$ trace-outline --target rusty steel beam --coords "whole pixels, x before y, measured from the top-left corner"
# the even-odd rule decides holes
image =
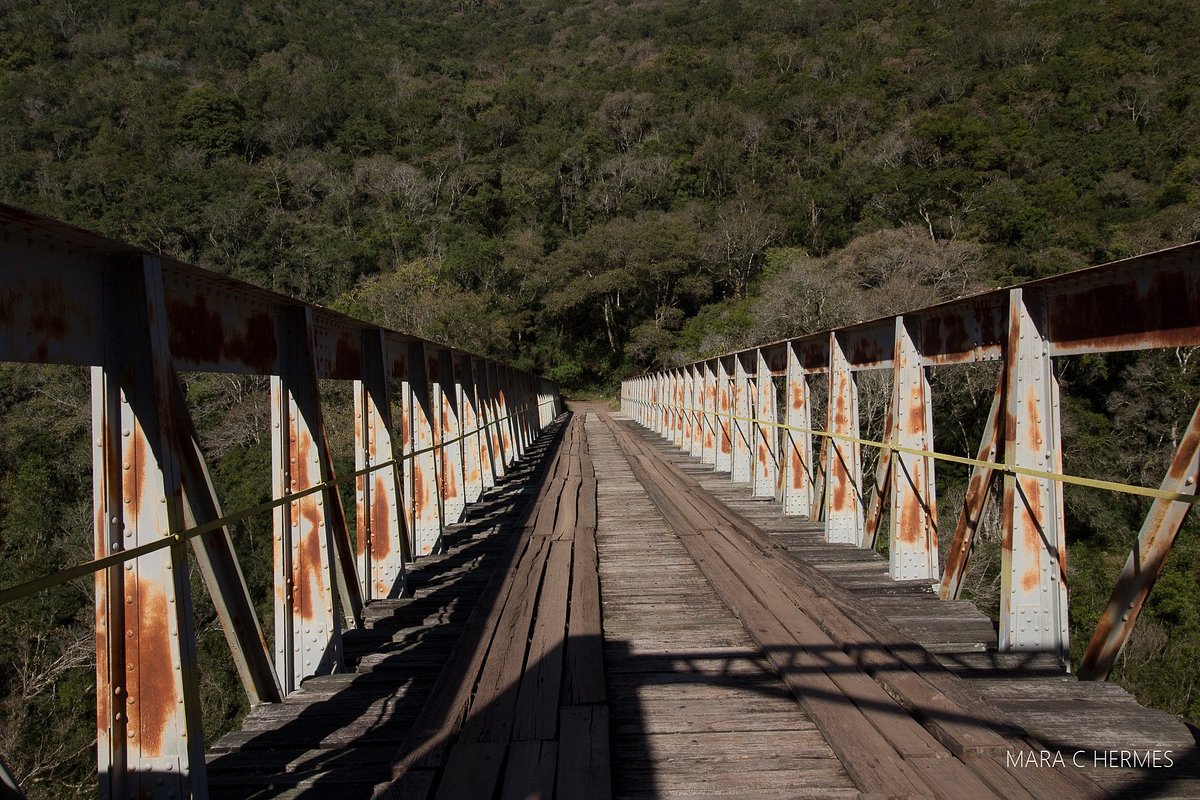
[[[366,600],[399,597],[406,592],[406,569],[408,539],[403,513],[400,465],[395,463],[356,477],[356,556],[362,597]],[[395,460],[398,454],[392,440],[393,425],[391,392],[382,333],[364,334],[362,345],[364,363],[363,378],[354,383],[355,445],[355,471],[367,470]]]
[[[1027,299],[1040,298],[1047,304],[1046,343],[1050,357],[1200,345],[1200,243],[1193,243],[1022,284]],[[999,289],[907,312],[912,328],[921,330],[923,366],[934,366],[1002,360],[1007,336],[1008,289]],[[851,371],[892,367],[894,317],[886,317],[838,329]],[[790,341],[813,354],[803,362],[812,373],[826,371],[819,353],[832,331],[824,331],[793,339],[759,345],[766,350]]]
[[[294,691],[305,678],[343,669],[341,600],[336,585],[336,548],[333,513],[327,492],[316,492],[274,508],[275,620],[276,671],[285,694]],[[325,443],[311,335],[310,316],[305,308],[296,308],[289,320],[279,320],[283,346],[279,365],[281,374],[272,377],[272,455],[273,497],[279,499],[313,488],[328,480],[327,460],[322,453]]]
[[[877,539],[885,510],[890,509],[891,485],[893,474],[893,450],[881,449],[878,454],[871,495],[864,521],[863,547],[867,549],[876,549]],[[885,416],[883,442],[894,443],[896,438],[894,426],[894,397]]]
[[[1080,679],[1103,680],[1107,678],[1117,657],[1132,631],[1154,584],[1161,573],[1169,553],[1192,505],[1188,503],[1158,498],[1154,501],[1138,535],[1137,542],[1129,555],[1080,663],[1079,673]],[[1200,478],[1200,405],[1198,405],[1184,434],[1161,486],[1162,490],[1187,495],[1195,495]]]
[[[778,478],[778,415],[775,385],[763,350],[758,350],[755,354],[756,360],[754,377],[752,383],[754,394],[752,401],[754,407],[752,436],[754,459],[752,466],[753,472],[753,495],[775,498]]]
[[[464,461],[462,430],[457,401],[457,385],[454,378],[454,351],[449,349],[435,351],[426,346],[429,382],[433,393],[433,410],[436,418],[434,440],[437,449],[438,495],[442,511],[442,526],[451,525],[460,521],[465,509]]]
[[[891,576],[897,580],[938,579],[939,568],[935,476],[934,460],[927,456],[901,451],[890,452],[891,486],[889,560]],[[921,355],[921,328],[910,325],[905,317],[896,317],[894,369],[891,410],[894,443],[901,447],[934,452],[931,390]]]
[[[206,793],[192,609],[185,546],[177,544],[96,574],[97,694],[97,754],[101,797],[167,797]],[[95,442],[94,479],[96,554],[107,555],[170,536],[184,528],[179,450],[182,439],[172,409],[176,388],[167,347],[160,264],[156,258],[135,256],[105,274],[96,321],[103,365],[92,368],[92,407]]]
[[[864,519],[862,497],[862,479],[861,448],[858,440],[860,431],[857,384],[845,354],[845,350],[839,334],[829,334],[829,380],[826,431],[836,437],[827,439],[825,470],[827,506],[825,510],[825,535],[828,542],[862,545],[864,534]]]
[[[789,427],[783,431],[783,464],[784,472],[782,506],[784,515],[806,515],[810,513],[812,501],[812,488],[814,484],[811,424],[811,406],[809,386],[795,345],[789,343],[787,347],[786,408],[785,424]]]
[[[732,418],[734,411],[734,388],[735,372],[732,359],[722,358],[715,361],[716,367],[718,410],[716,433],[717,437],[715,452],[715,470],[721,472],[730,472],[732,468],[734,426]]]
[[[412,342],[408,359],[410,391],[409,418],[407,422],[412,432],[413,455],[410,460],[412,494],[414,554],[419,556],[435,553],[441,542],[442,523],[437,458],[434,450],[437,419],[427,368],[426,345],[422,342]]]
[[[704,450],[704,438],[706,426],[703,410],[705,385],[704,380],[704,365],[700,363],[689,367],[690,381],[690,387],[689,404],[693,421],[690,441],[689,454],[698,458],[702,457]]]
[[[701,458],[704,463],[715,467],[716,462],[717,440],[717,376],[714,362],[707,361],[702,363],[702,402],[704,425],[701,450]]]
[[[481,444],[482,438],[480,430],[481,423],[473,358],[467,354],[455,351],[454,372],[458,409],[459,407],[461,426],[464,432],[463,449],[464,467],[463,472],[464,498],[467,503],[472,503],[477,501],[485,489],[484,470],[484,460]]]
[[[734,357],[734,379],[732,387],[732,397],[733,409],[731,431],[732,446],[731,465],[731,481],[738,483],[751,483],[753,479],[753,430],[751,420],[755,405],[752,379],[750,375],[747,363],[755,354],[751,351]]]
[[[1055,653],[1066,665],[1069,654],[1065,540],[1061,484],[1050,479],[1021,474],[1005,474],[1004,489],[999,646],[1002,651],[1035,651]],[[1061,473],[1058,381],[1053,372],[1046,335],[1046,305],[1043,298],[1028,298],[1022,288],[1010,290],[1009,329],[1006,347],[1005,386],[1004,464]]]

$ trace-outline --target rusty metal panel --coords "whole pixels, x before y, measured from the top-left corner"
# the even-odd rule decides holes
[[[889,563],[892,579],[899,580],[938,579],[939,567],[934,459],[897,450],[891,454],[891,489]],[[903,447],[933,452],[932,397],[920,350],[921,331],[918,324],[910,325],[904,317],[896,317],[894,365],[891,412],[894,443]]]
[[[400,487],[400,468],[396,463],[356,476],[356,514],[357,528],[356,557],[362,597],[366,600],[402,596],[406,591],[405,551],[407,542]],[[381,331],[364,334],[361,346],[364,376],[354,384],[355,420],[355,457],[356,471],[371,469],[396,459],[397,453],[392,440],[392,404]]]
[[[1137,543],[1130,553],[1080,663],[1079,674],[1081,679],[1098,680],[1106,679],[1117,657],[1132,631],[1154,584],[1161,573],[1167,557],[1192,506],[1184,502],[1156,498],[1139,532]],[[1198,405],[1186,429],[1160,488],[1165,491],[1186,495],[1196,495],[1200,476],[1200,405]]]
[[[811,374],[822,374],[827,372],[830,363],[829,342],[829,335],[825,333],[802,338],[792,343],[800,366],[806,375]]]
[[[316,492],[274,508],[275,620],[276,671],[285,694],[296,690],[305,677],[339,671],[343,668],[340,599],[336,591],[334,531],[326,492]],[[280,499],[321,484],[328,478],[320,451],[324,438],[307,309],[298,308],[291,319],[280,319],[281,342],[280,375],[272,377],[272,452],[273,498]]]
[[[422,342],[413,342],[410,346],[408,362],[410,366],[411,406],[410,421],[412,433],[413,455],[410,468],[412,476],[414,556],[429,555],[439,548],[442,530],[436,455],[434,451],[436,418],[431,386],[427,372],[426,345]]]
[[[1029,285],[1045,298],[1049,339],[1053,356],[1154,348],[1194,346],[1200,344],[1200,243],[1185,246],[1054,277]]]
[[[103,363],[104,352],[101,331],[103,319],[103,265],[89,261],[65,263],[51,252],[33,253],[14,250],[11,238],[0,245],[0,360],[16,362],[97,365]]]
[[[315,361],[318,378],[325,379],[356,380],[363,376],[362,340],[369,330],[362,323],[321,309],[313,309],[313,334]]]
[[[754,419],[752,436],[754,459],[753,468],[753,495],[764,497],[775,497],[778,473],[778,453],[777,400],[773,378],[763,350],[752,351],[756,362],[756,370],[752,384],[754,392]]]
[[[1006,474],[1004,484],[1000,627],[999,646],[1002,651],[1040,651],[1057,654],[1066,664],[1069,652],[1065,547],[1061,485],[1057,481],[1025,475]],[[1010,296],[1005,387],[1005,464],[1060,473],[1061,450],[1057,380],[1051,366],[1044,305],[1020,289],[1012,289]]]
[[[958,599],[969,566],[975,534],[986,510],[991,493],[990,486],[998,472],[991,467],[972,467],[962,509],[950,545],[940,590],[941,599]],[[997,462],[1003,454],[1005,414],[1004,391],[1005,380],[1003,376],[998,383],[976,457],[978,461]]]
[[[812,435],[808,432],[811,428],[811,408],[810,393],[805,373],[795,344],[789,343],[787,347],[788,367],[785,389],[787,399],[785,424],[789,427],[783,431],[783,514],[788,515],[806,515],[810,512],[812,487],[815,477],[813,473]]]
[[[919,320],[924,365],[941,365],[1000,360],[1003,356],[1003,349],[1006,337],[1007,299],[1003,293],[992,293],[938,306],[908,315],[914,320]]]
[[[731,471],[731,481],[738,483],[751,483],[753,479],[753,461],[754,455],[752,418],[755,408],[755,394],[747,360],[754,357],[743,353],[734,356],[734,380],[732,390],[733,411]]]
[[[790,349],[790,342],[785,341],[761,347],[763,357],[772,376],[783,377],[787,374]]]
[[[146,555],[96,575],[97,689],[97,753],[101,797],[164,797],[206,793],[205,768],[195,658],[195,640],[185,547],[179,544]],[[101,294],[103,366],[92,369],[96,551],[98,557],[160,540],[183,529],[177,435],[170,410],[174,389],[166,338],[160,266],[156,258],[146,257],[109,271]]]
[[[837,436],[827,440],[825,468],[825,525],[826,541],[833,543],[848,543],[860,546],[863,542],[864,528],[860,444],[853,440],[859,437],[859,423],[857,385],[838,334],[829,334],[829,381],[826,431]]]
[[[269,374],[277,372],[280,351],[277,334],[278,307],[262,304],[257,297],[216,290],[205,274],[179,271],[167,286],[166,300],[172,355],[179,368],[187,370],[234,372],[246,374]]]
[[[889,318],[843,329],[838,333],[842,349],[851,370],[876,369],[891,367],[894,348],[894,318]]]

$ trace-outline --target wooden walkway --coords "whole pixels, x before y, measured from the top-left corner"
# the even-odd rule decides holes
[[[596,407],[580,407],[574,417],[551,426],[520,466],[446,534],[446,553],[412,565],[413,597],[371,604],[366,629],[346,635],[346,651],[357,672],[311,679],[284,703],[253,710],[242,730],[224,737],[209,754],[210,780],[214,797],[568,798],[747,797],[943,797],[947,798],[1200,797],[1192,779],[1197,755],[1188,730],[1167,715],[1142,708],[1116,686],[1075,682],[1039,657],[997,655],[991,623],[968,603],[942,603],[925,586],[893,583],[876,554],[824,543],[819,526],[789,516],[637,426]],[[1076,769],[1072,754],[1157,748],[1173,750],[1176,770]],[[1045,750],[1065,752],[1066,765],[1011,765]]]

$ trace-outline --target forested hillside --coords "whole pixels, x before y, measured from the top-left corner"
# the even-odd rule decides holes
[[[0,199],[290,294],[539,370],[573,390],[611,391],[620,377],[644,368],[817,329],[1200,238],[1200,8],[1187,0],[1052,0],[1009,2],[743,0],[296,2],[137,3],[9,0],[0,16]],[[90,548],[90,473],[86,374],[2,368],[0,378],[0,584],[83,559]],[[90,596],[86,583],[0,613],[0,752],[36,795],[90,794],[92,673]],[[1073,360],[1062,366],[1068,472],[1156,485],[1200,394],[1199,355],[1181,352]],[[1194,526],[1185,531],[1116,676],[1145,700],[1193,718],[1200,716],[1200,552]],[[228,508],[269,495],[262,384],[189,377],[189,394]],[[1076,651],[1084,644],[1147,505],[1141,501],[1081,490],[1067,495]],[[941,450],[972,451],[993,383],[978,371],[935,374]],[[200,603],[207,725],[213,735],[242,708],[211,610]],[[239,527],[239,546],[262,562],[248,576],[258,592],[270,581],[265,519]],[[983,604],[994,602],[997,543],[984,537],[973,585]],[[944,515],[953,515],[964,476],[948,468],[940,478]]]

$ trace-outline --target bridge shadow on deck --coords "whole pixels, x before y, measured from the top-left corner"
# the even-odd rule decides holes
[[[375,784],[387,779],[401,745],[473,612],[487,614],[485,589],[492,575],[502,574],[516,554],[514,545],[532,510],[532,501],[549,458],[557,447],[565,422],[559,420],[531,444],[525,456],[464,512],[464,520],[444,531],[442,553],[408,564],[409,598],[371,602],[364,612],[366,628],[344,633],[347,672],[307,679],[284,703],[259,706],[247,716],[242,730],[226,735],[212,747],[208,757],[210,797],[255,798],[292,796],[369,797]]]

